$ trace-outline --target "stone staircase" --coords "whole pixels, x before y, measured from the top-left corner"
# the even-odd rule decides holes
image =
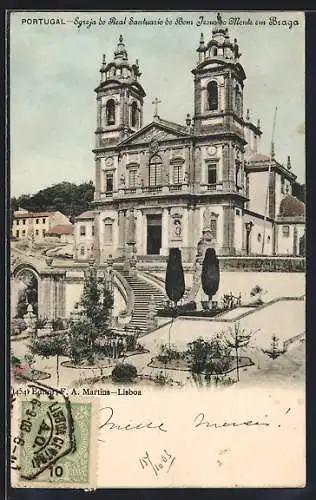
[[[162,307],[165,296],[163,292],[158,287],[144,279],[138,274],[133,275],[128,273],[128,271],[121,271],[121,273],[129,284],[133,290],[135,299],[133,315],[128,327],[134,327],[138,326],[141,330],[141,336],[148,332],[148,327],[147,329],[148,322],[149,304],[151,301],[152,296],[153,298],[156,309]]]

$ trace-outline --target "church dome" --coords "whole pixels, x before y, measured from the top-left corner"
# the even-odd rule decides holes
[[[297,198],[291,195],[286,195],[282,200],[280,204],[279,215],[282,217],[305,216],[305,204]]]

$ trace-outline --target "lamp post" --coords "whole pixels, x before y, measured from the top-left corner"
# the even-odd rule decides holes
[[[252,221],[250,221],[245,223],[246,233],[246,254],[249,255],[250,253],[250,235],[253,225],[254,225]]]

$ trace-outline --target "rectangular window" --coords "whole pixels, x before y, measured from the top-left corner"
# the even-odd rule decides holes
[[[85,247],[81,246],[83,247],[80,247],[80,255],[83,256],[85,255]]]
[[[112,224],[107,223],[107,224],[104,225],[104,241],[107,242],[112,242]]]
[[[42,235],[45,236],[46,232],[44,228],[42,231]]]
[[[108,193],[113,192],[113,174],[111,173],[107,173],[106,176],[106,192]]]
[[[17,230],[16,233],[16,237],[19,238],[19,230]]]
[[[23,220],[23,225],[27,224],[26,223],[26,220],[24,218]]]
[[[91,230],[91,235],[94,236],[95,234],[95,227],[96,226],[92,225]]]
[[[129,186],[130,188],[134,188],[136,185],[136,170],[130,170],[129,173]]]
[[[43,225],[44,224],[46,223],[46,219],[44,217],[42,220]]]
[[[86,234],[86,226],[80,226],[80,236],[85,236]]]
[[[22,236],[25,236],[26,232],[24,229],[22,232]]]
[[[182,184],[182,166],[180,165],[174,165],[173,170],[173,184]]]
[[[152,186],[156,186],[161,184],[161,163],[151,163],[149,167],[149,185]]]
[[[39,230],[37,228],[35,231],[36,236],[40,235],[39,234]]]
[[[282,228],[282,232],[283,236],[288,237],[289,235],[290,229],[288,225],[283,225]]]
[[[19,225],[19,220],[16,220],[16,225]]]
[[[208,184],[216,185],[217,181],[217,165],[212,163],[208,165],[208,172],[207,170],[208,175],[207,180]]]
[[[39,224],[39,219],[36,219],[36,224]]]

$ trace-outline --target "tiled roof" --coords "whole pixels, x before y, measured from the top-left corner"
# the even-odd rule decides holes
[[[26,212],[17,211],[19,212],[14,212],[14,217],[17,218],[28,218],[47,217],[55,214],[55,212],[30,212],[24,211]]]
[[[75,219],[94,219],[95,213],[94,211],[86,211],[81,214],[75,217]]]
[[[71,224],[59,224],[50,229],[46,234],[48,235],[52,234],[56,234],[63,235],[61,234],[69,235],[73,234],[73,225]]]
[[[279,215],[279,216],[283,217],[304,216],[305,216],[305,204],[297,198],[291,195],[286,195],[282,200],[280,204]]]

